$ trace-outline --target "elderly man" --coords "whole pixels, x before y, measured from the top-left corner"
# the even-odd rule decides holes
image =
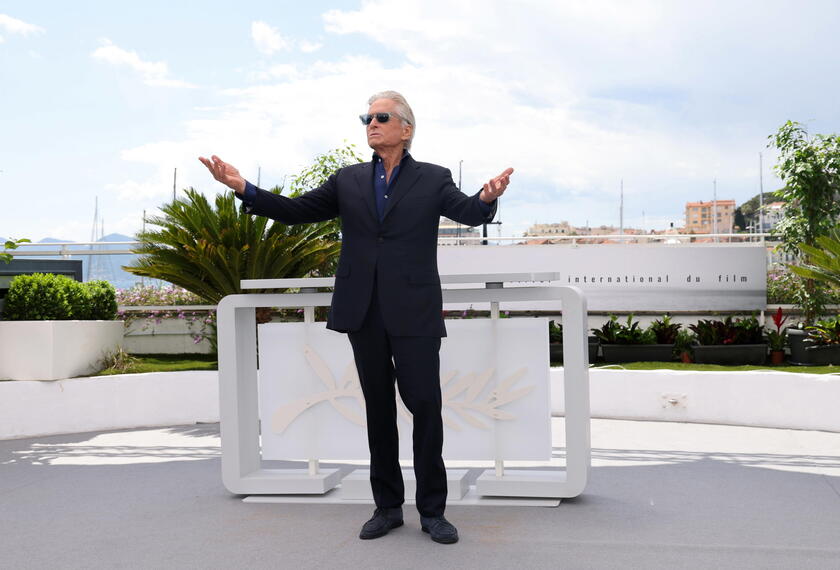
[[[245,180],[236,169],[215,156],[200,159],[218,181],[234,189],[246,212],[269,217],[286,224],[308,223],[341,217],[342,245],[327,328],[348,333],[365,400],[370,454],[370,480],[376,507],[373,517],[364,524],[359,538],[374,539],[403,524],[404,484],[399,464],[395,380],[403,401],[413,415],[413,454],[417,486],[416,499],[422,530],[438,543],[457,543],[457,530],[444,516],[447,492],[446,474],[442,455],[443,433],[439,371],[439,349],[446,332],[442,316],[442,297],[436,256],[438,222],[441,215],[472,227],[490,221],[495,214],[497,198],[504,193],[514,169],[508,168],[471,197],[458,191],[447,168],[415,161],[409,153],[416,125],[413,113],[404,97],[390,90],[371,96],[368,112],[360,116],[373,154],[371,162],[340,168],[320,187],[293,199],[261,190]]]

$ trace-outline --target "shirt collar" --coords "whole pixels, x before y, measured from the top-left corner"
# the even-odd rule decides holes
[[[372,162],[375,164],[379,164],[381,163],[381,159],[379,155],[374,151],[372,155]],[[406,157],[410,156],[408,149],[404,148],[403,153],[403,155],[400,161],[400,165],[406,158]]]

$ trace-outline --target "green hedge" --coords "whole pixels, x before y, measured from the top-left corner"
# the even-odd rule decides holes
[[[3,318],[8,320],[114,320],[117,312],[116,293],[112,285],[105,281],[78,282],[66,276],[36,273],[29,275],[19,275],[12,280],[5,300]]]

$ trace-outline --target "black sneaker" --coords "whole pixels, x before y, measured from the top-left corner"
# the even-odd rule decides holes
[[[392,529],[403,525],[403,516],[401,507],[395,508],[377,508],[374,513],[373,517],[364,524],[359,536],[360,539],[374,539],[385,535]]]
[[[421,528],[423,532],[429,533],[433,541],[444,544],[450,544],[458,542],[459,538],[457,530],[454,526],[442,516],[438,517],[425,517],[421,516]]]

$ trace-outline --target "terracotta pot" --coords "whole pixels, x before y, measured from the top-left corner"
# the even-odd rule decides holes
[[[693,363],[693,360],[690,353],[687,351],[683,351],[680,355],[680,361],[683,363]]]
[[[780,365],[784,363],[785,359],[785,354],[784,350],[772,350],[770,353],[771,360],[771,364],[776,365]]]

